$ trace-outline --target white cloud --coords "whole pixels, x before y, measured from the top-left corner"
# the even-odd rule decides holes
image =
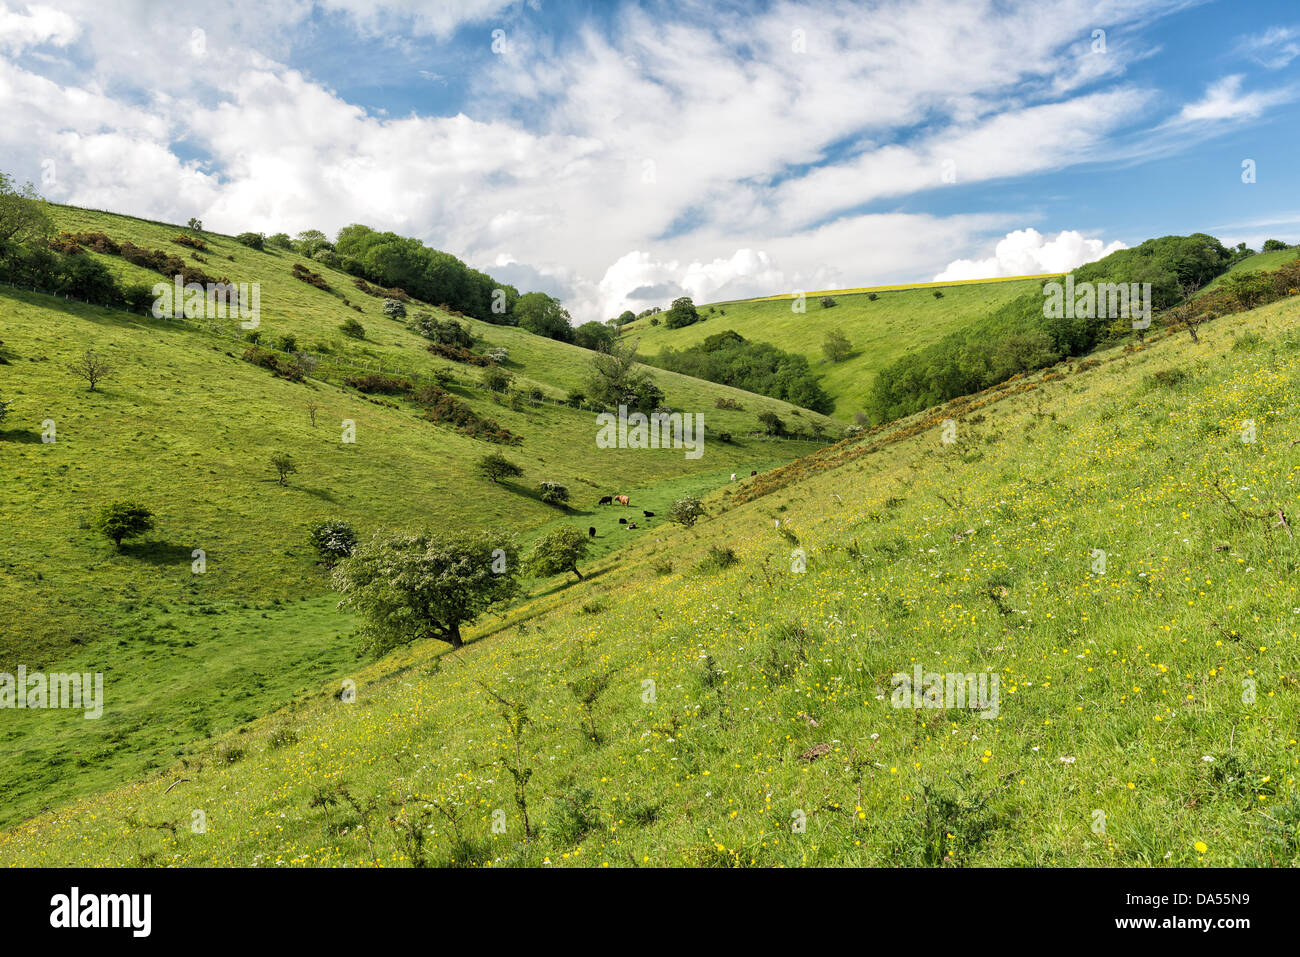
[[[1209,86],[1204,97],[1199,101],[1185,105],[1178,117],[1179,122],[1198,122],[1234,120],[1257,117],[1270,107],[1291,101],[1296,98],[1296,90],[1292,88],[1263,92],[1242,93],[1243,76],[1239,73],[1222,78]]]
[[[25,48],[47,44],[62,47],[75,40],[79,32],[78,24],[68,14],[48,6],[40,5],[28,5],[24,14],[12,9],[6,4],[0,4],[0,48],[16,54]]]
[[[558,40],[511,21],[508,50],[479,74],[461,115],[385,117],[350,103],[306,72],[286,65],[295,29],[318,29],[309,0],[218,0],[209,7],[177,5],[163,18],[147,0],[63,0],[73,25],[11,28],[13,36],[77,37],[74,48],[86,67],[55,69],[0,60],[0,152],[15,173],[53,159],[59,177],[44,189],[52,199],[182,221],[194,215],[221,231],[335,229],[354,221],[417,236],[513,283],[561,292],[578,322],[652,304],[632,297],[638,289],[682,290],[699,300],[910,279],[942,269],[950,250],[972,249],[977,237],[1024,222],[1023,214],[944,217],[862,211],[884,199],[1049,170],[1104,158],[1108,143],[1150,121],[1152,92],[1116,81],[1144,47],[1124,30],[1184,0],[1094,3],[1087,0],[881,0],[870,17],[842,0],[776,3],[762,12],[684,8],[684,20],[627,6],[602,31],[585,25]],[[483,24],[515,15],[513,4],[482,0],[456,7],[403,0],[324,0],[324,8],[399,44],[403,31],[445,34],[466,23]],[[1096,22],[1109,24],[1109,53],[1099,58],[1085,42]],[[1231,89],[1227,96],[1260,110],[1269,104]],[[940,179],[947,159],[954,161],[955,185]],[[808,52],[793,50],[795,30],[803,30]],[[204,30],[199,54],[190,46],[196,30]],[[159,50],[182,50],[179,60],[156,55]]]
[[[1238,51],[1269,69],[1283,69],[1293,60],[1300,56],[1300,28],[1276,26],[1272,26],[1261,34],[1245,38],[1238,44]]]
[[[960,259],[953,261],[935,277],[935,281],[963,280],[1066,272],[1127,246],[1118,240],[1106,245],[1102,240],[1089,238],[1074,230],[1061,231],[1054,239],[1047,239],[1035,229],[1029,228],[1012,231],[998,242],[991,257],[976,260]]]

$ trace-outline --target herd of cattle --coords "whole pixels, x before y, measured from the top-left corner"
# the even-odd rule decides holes
[[[618,504],[627,507],[630,502],[628,494],[621,495],[607,495],[600,498],[597,504],[599,506]],[[619,518],[619,524],[625,526],[625,530],[638,528],[637,522],[629,522],[624,518]],[[656,517],[654,512],[643,510],[643,515],[646,519]],[[597,534],[597,529],[593,526],[588,529],[590,537],[594,538]],[[731,473],[731,481],[736,481],[736,473]],[[758,471],[751,471],[751,477],[756,476]]]
[[[599,500],[598,505],[610,505],[616,503],[623,506],[629,506],[629,495],[612,495],[610,496],[604,496]],[[625,530],[638,528],[637,522],[630,522],[625,518],[619,518],[619,524],[625,526]],[[647,510],[643,510],[643,515],[646,519],[655,517],[655,513]],[[595,537],[597,533],[596,527],[589,527],[589,537]]]

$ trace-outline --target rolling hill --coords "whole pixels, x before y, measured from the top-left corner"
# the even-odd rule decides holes
[[[284,708],[108,792],[39,815],[0,834],[0,854],[16,864],[609,866],[964,865],[1295,865],[1300,862],[1300,802],[1295,792],[1300,654],[1293,509],[1300,466],[1296,297],[1203,326],[1198,344],[1174,332],[1115,347],[846,440],[755,478],[727,484],[708,498],[709,518],[692,529],[660,527],[594,565],[587,580],[536,596],[475,629],[473,642],[455,653],[430,642],[334,674]],[[917,670],[1000,678],[996,709],[898,704],[896,676]],[[338,699],[342,678],[356,681],[356,703]]]
[[[0,433],[6,476],[0,498],[0,670],[103,672],[115,701],[98,722],[60,711],[0,714],[0,744],[26,759],[0,770],[0,821],[7,821],[169,763],[178,750],[275,709],[301,691],[356,664],[349,617],[333,609],[337,599],[306,538],[310,524],[333,517],[352,522],[363,536],[380,527],[501,528],[517,532],[524,543],[563,521],[596,527],[595,554],[605,555],[655,531],[659,519],[630,532],[597,499],[612,492],[631,493],[633,506],[657,512],[678,496],[716,488],[734,472],[776,467],[825,443],[764,438],[756,419],[764,410],[838,434],[844,424],[770,399],[656,370],[652,374],[674,409],[703,413],[709,437],[702,458],[688,459],[681,450],[596,450],[594,414],[558,402],[588,376],[591,352],[515,329],[462,319],[485,347],[505,347],[518,393],[539,391],[544,399],[507,401],[481,386],[477,369],[436,357],[405,323],[383,316],[381,299],[359,293],[348,276],[281,251],[260,252],[219,234],[204,232],[203,268],[211,274],[261,284],[261,334],[264,345],[287,335],[320,359],[313,376],[296,383],[246,361],[233,322],[156,319],[0,285],[0,395],[14,403]],[[350,375],[381,370],[428,382],[439,372],[456,401],[523,438],[519,446],[495,445],[422,418],[422,407],[405,398],[366,395],[341,383]],[[51,207],[59,227],[189,255],[172,241],[180,227],[67,207]],[[141,501],[157,514],[154,532],[117,550],[89,526],[96,509],[115,500]],[[472,474],[477,458],[496,450],[524,465],[524,476],[495,485]],[[111,363],[116,373],[93,392],[67,368],[88,347]],[[152,284],[162,278],[117,256],[92,254],[125,281]],[[546,479],[569,487],[572,506],[561,510],[540,501],[536,486]],[[288,453],[299,469],[281,486],[269,462],[273,453]],[[296,262],[307,262],[333,289],[327,292],[292,277]],[[365,340],[350,339],[337,328],[349,317],[363,322]],[[355,424],[355,442],[343,442],[345,419]]]
[[[1041,290],[1043,277],[952,284],[940,283],[812,293],[806,296],[806,313],[792,312],[793,301],[789,295],[698,306],[703,321],[677,329],[651,324],[652,317],[641,318],[623,327],[623,337],[637,340],[639,351],[651,357],[667,346],[681,350],[727,329],[747,338],[770,343],[783,350],[805,356],[835,402],[835,416],[848,420],[865,407],[875,373],[906,353],[920,349],[966,323],[984,316],[999,306],[1031,290]],[[842,330],[854,349],[851,358],[839,363],[827,362],[821,349],[825,337],[833,328]],[[819,300],[829,294],[836,302],[832,308],[823,308]]]

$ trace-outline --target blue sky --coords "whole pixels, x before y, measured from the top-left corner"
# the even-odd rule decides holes
[[[887,282],[1013,274],[1065,268],[1155,235],[1209,230],[1229,243],[1300,238],[1300,7],[1292,0],[913,0],[717,3],[320,0],[178,2],[61,0],[39,4],[0,2],[0,168],[34,181],[50,199],[178,221],[197,215],[212,229],[294,232],[361,222],[417,236],[508,282],[561,295],[577,319],[602,318],[684,292],[700,300]],[[1245,160],[1255,162],[1255,182],[1241,181]]]

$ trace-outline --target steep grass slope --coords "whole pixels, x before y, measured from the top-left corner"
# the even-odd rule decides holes
[[[877,292],[874,302],[868,292],[831,293],[837,305],[823,309],[820,293],[807,296],[805,313],[794,313],[790,296],[733,302],[697,307],[706,320],[673,331],[644,318],[624,327],[624,336],[637,339],[640,351],[651,357],[667,346],[682,350],[726,329],[807,357],[814,372],[823,376],[823,387],[835,400],[835,416],[847,420],[864,407],[876,372],[903,355],[936,341],[963,324],[982,317],[1016,296],[1042,287],[1043,278],[952,285],[904,287]],[[839,364],[827,361],[821,349],[827,333],[835,329],[842,330],[854,348],[853,356]],[[943,298],[935,298],[936,287]]]
[[[25,759],[0,768],[0,822],[101,789],[168,760],[193,741],[253,719],[356,661],[349,619],[333,610],[327,576],[306,542],[308,526],[327,517],[345,518],[364,535],[379,527],[496,527],[518,532],[524,544],[560,519],[597,527],[596,554],[608,553],[653,530],[653,521],[625,531],[613,510],[594,508],[600,495],[628,491],[635,507],[664,511],[674,496],[716,488],[735,470],[769,469],[819,445],[749,436],[764,408],[796,421],[838,424],[779,402],[680,376],[655,374],[673,408],[703,412],[709,433],[702,459],[672,450],[597,450],[594,415],[552,402],[500,405],[478,383],[477,370],[434,358],[403,324],[381,316],[380,300],[352,291],[369,338],[359,344],[339,334],[337,324],[358,314],[341,299],[290,277],[293,257],[258,252],[207,232],[206,272],[261,284],[263,338],[289,334],[320,355],[335,382],[365,361],[428,378],[440,367],[451,371],[453,396],[523,438],[521,446],[496,446],[420,418],[420,409],[407,400],[377,399],[317,378],[295,384],[239,359],[246,344],[231,337],[233,323],[185,324],[114,311],[0,286],[0,393],[15,404],[0,430],[4,475],[0,501],[0,670],[103,672],[113,695],[101,720],[70,713],[0,711],[0,747]],[[517,380],[559,398],[586,377],[590,353],[522,332],[468,321],[488,342],[507,346]],[[165,249],[179,229],[105,214],[56,207],[61,226]],[[156,531],[117,550],[88,526],[97,507],[119,499],[138,500],[156,511]],[[107,358],[117,373],[92,393],[67,367],[89,346]],[[524,467],[523,477],[495,486],[471,473],[477,458],[499,450]],[[558,510],[539,501],[536,490],[540,480],[559,481],[571,490],[573,508]],[[268,459],[276,452],[289,453],[300,470],[279,486]],[[121,275],[150,284],[162,278],[114,257],[100,257]],[[741,402],[744,412],[714,408],[719,396]],[[355,422],[355,443],[343,442],[343,420]],[[317,268],[340,291],[349,278]],[[729,445],[715,439],[724,429],[736,435]]]
[[[1204,326],[1199,346],[1177,335],[1054,369],[894,425],[723,491],[712,499],[710,518],[692,530],[661,529],[606,562],[590,580],[541,597],[484,626],[461,652],[421,645],[345,675],[358,685],[356,704],[337,700],[342,674],[285,710],[134,784],[17,826],[0,837],[0,854],[16,864],[315,864],[754,865],[1294,865],[1300,862],[1300,803],[1295,794],[1300,659],[1295,518],[1300,347],[1295,299]],[[999,677],[996,716],[967,708],[893,707],[893,675],[914,670]]]

